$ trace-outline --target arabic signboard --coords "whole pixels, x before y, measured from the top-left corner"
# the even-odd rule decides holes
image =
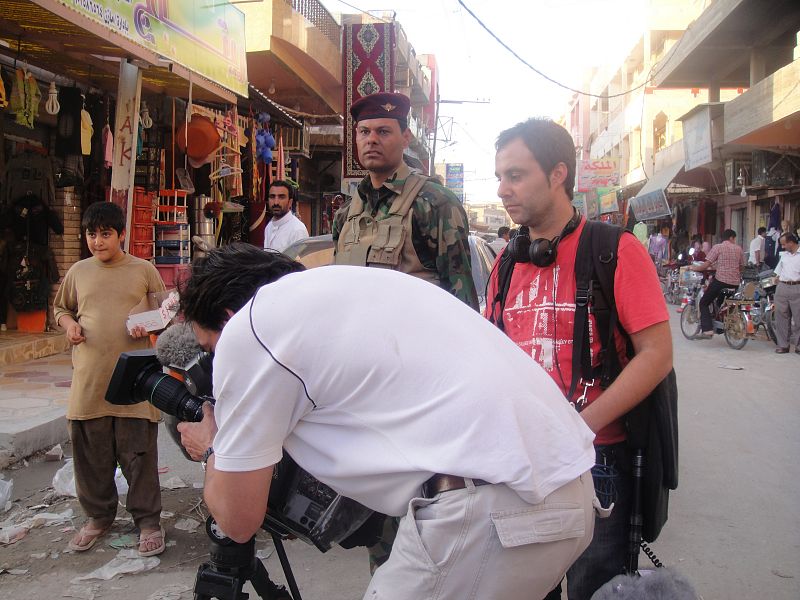
[[[633,211],[635,219],[640,222],[654,219],[670,217],[671,211],[663,188],[635,197],[630,200],[630,207]]]
[[[463,163],[446,163],[445,180],[445,186],[455,194],[462,203],[464,202],[464,174]]]
[[[600,213],[602,214],[618,212],[617,192],[616,188],[599,196]]]
[[[56,0],[61,4],[116,33],[166,58],[179,64],[244,97],[248,95],[245,45],[245,18],[242,12],[224,0]]]
[[[620,185],[619,164],[619,158],[607,158],[601,159],[579,160],[577,164],[577,191],[587,191],[602,187],[608,188]]]

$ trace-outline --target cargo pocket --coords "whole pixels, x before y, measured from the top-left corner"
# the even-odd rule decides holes
[[[536,543],[546,543],[563,540],[583,537],[585,533],[585,516],[584,509],[578,505],[563,503],[559,504],[543,504],[528,508],[505,511],[492,512],[490,516],[503,548],[509,548]]]

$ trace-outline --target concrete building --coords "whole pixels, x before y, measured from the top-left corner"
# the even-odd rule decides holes
[[[774,0],[767,3],[756,0],[719,0],[709,5],[686,32],[671,60],[660,63],[653,82],[661,89],[703,86],[710,90],[707,104],[700,102],[680,118],[684,126],[683,153],[688,166],[721,171],[724,176],[725,193],[721,216],[725,226],[740,232],[739,241],[745,248],[757,229],[787,221],[792,232],[800,225],[800,35],[800,3],[790,0]],[[744,90],[734,98],[727,98],[719,92],[725,86]]]
[[[683,127],[680,117],[700,102],[706,102],[709,97],[708,85],[686,85],[662,90],[652,83],[662,64],[671,64],[680,49],[682,34],[708,3],[695,0],[651,0],[647,7],[645,28],[621,64],[597,68],[586,74],[584,89],[600,97],[575,94],[562,121],[572,134],[578,149],[578,182],[593,180],[580,175],[598,161],[608,164],[616,160],[617,177],[604,177],[603,185],[595,186],[587,182],[584,189],[578,184],[579,197],[585,197],[585,206],[589,216],[620,221],[628,200],[649,184],[656,185],[665,175],[655,176],[674,162],[671,155],[680,151]],[[716,194],[720,176],[704,172],[687,173],[681,164],[678,173],[673,173],[664,185],[674,197],[696,194],[710,190]],[[725,99],[734,98],[741,90],[730,87],[721,87],[715,93]]]

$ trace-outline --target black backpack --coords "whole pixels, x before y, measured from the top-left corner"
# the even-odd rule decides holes
[[[602,388],[607,388],[622,370],[614,339],[614,332],[618,329],[627,341],[627,357],[633,357],[633,348],[628,335],[619,323],[614,296],[614,281],[619,241],[624,232],[622,228],[597,221],[587,220],[578,243],[575,265],[576,289],[572,362],[581,368],[574,368],[567,399],[572,402],[579,378],[598,380]],[[639,504],[642,518],[642,538],[649,543],[656,539],[667,519],[669,491],[678,488],[678,436],[676,376],[673,369],[657,386],[649,396],[625,416],[628,443],[640,464],[634,464],[634,474],[641,474],[638,500],[634,497],[634,505]],[[503,252],[498,267],[498,290],[492,301],[490,320],[504,332],[503,311],[515,264],[509,252]],[[592,368],[589,347],[589,308],[595,316],[601,348],[601,364]]]

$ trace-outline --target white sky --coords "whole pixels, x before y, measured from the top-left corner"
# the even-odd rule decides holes
[[[417,54],[435,54],[439,69],[441,100],[490,100],[489,104],[440,104],[440,121],[453,117],[451,142],[443,142],[440,129],[435,162],[464,162],[466,198],[470,202],[496,201],[496,181],[494,175],[494,142],[500,131],[532,116],[546,116],[557,118],[565,112],[571,93],[545,80],[520,62],[484,30],[456,0],[395,0],[394,7],[370,0],[348,0],[348,6],[337,0],[321,0],[331,13],[357,13],[353,7],[376,14],[393,10]],[[526,61],[550,77],[570,87],[581,89],[584,70],[592,66],[619,65],[643,28],[642,14],[648,0],[463,0],[466,5],[501,39]]]

